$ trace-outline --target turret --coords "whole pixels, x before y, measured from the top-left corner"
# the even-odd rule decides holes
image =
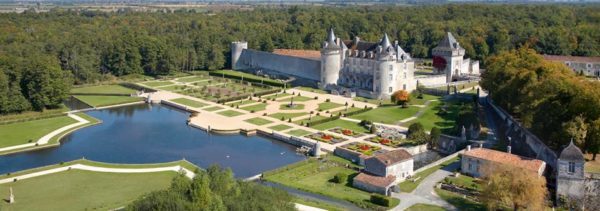
[[[243,66],[239,60],[243,50],[248,48],[248,43],[243,41],[239,41],[237,42],[232,42],[231,45],[231,68],[234,70],[238,70],[242,68]]]
[[[378,84],[379,90],[377,90],[377,86],[374,91],[377,92],[380,98],[385,98],[393,93],[397,89],[396,84],[396,79],[398,70],[396,70],[397,66],[395,64],[396,58],[396,52],[391,43],[386,33],[378,46],[377,68],[379,77],[379,81],[375,81]]]
[[[433,61],[435,70],[440,73],[446,73],[447,82],[451,82],[455,77],[460,75],[460,72],[462,68],[463,58],[465,54],[465,49],[461,47],[458,42],[450,32],[447,32],[446,36],[444,37],[432,51]]]
[[[320,88],[326,88],[327,85],[336,85],[339,78],[339,73],[341,69],[341,59],[342,49],[336,41],[336,38],[332,28],[329,31],[327,39],[324,43],[321,53],[321,75]]]

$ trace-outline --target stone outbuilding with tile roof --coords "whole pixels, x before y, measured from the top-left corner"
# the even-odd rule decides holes
[[[353,179],[353,186],[366,191],[389,195],[392,187],[397,183],[408,177],[413,175],[413,156],[405,150],[401,149],[375,155],[369,158],[365,159],[365,167],[364,172],[361,173]]]
[[[470,175],[474,177],[484,177],[484,165],[494,165],[503,164],[523,169],[535,173],[540,177],[545,172],[546,164],[544,161],[532,158],[525,157],[509,153],[485,148],[478,148],[472,149],[469,145],[466,151],[462,154],[461,163],[461,172],[464,174]]]

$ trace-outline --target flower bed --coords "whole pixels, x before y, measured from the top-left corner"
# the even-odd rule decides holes
[[[306,137],[319,141],[332,144],[340,143],[349,140],[344,138],[323,133],[321,132],[316,132],[318,133],[314,133],[307,136]]]
[[[355,138],[364,136],[366,134],[356,132],[352,130],[342,128],[338,127],[334,127],[336,128],[329,129],[328,131],[336,133],[341,134],[348,136],[353,137]]]
[[[404,139],[395,139],[385,138],[378,136],[374,136],[376,137],[373,137],[365,139],[365,140],[370,142],[375,143],[381,144],[389,147],[393,147],[396,148],[407,145],[411,145],[412,143],[411,141]]]
[[[382,150],[381,147],[368,144],[360,143],[354,142],[356,143],[345,144],[347,145],[342,146],[343,148],[350,149],[350,150],[358,152],[362,154],[370,156],[376,154],[385,152],[385,150]]]

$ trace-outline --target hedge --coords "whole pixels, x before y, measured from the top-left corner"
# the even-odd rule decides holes
[[[370,107],[366,107],[368,108],[363,109],[350,112],[345,113],[344,116],[349,116],[358,114],[366,112],[374,108]]]
[[[391,198],[380,194],[374,194],[370,196],[370,201],[375,204],[387,207],[389,207],[392,205],[392,201]]]
[[[340,116],[336,116],[338,115],[334,116],[318,120],[317,120],[307,123],[307,127],[309,127],[320,124],[327,122],[336,120],[340,118]]]

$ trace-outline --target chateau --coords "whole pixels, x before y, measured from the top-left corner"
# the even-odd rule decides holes
[[[467,75],[479,75],[479,65],[477,61],[472,62],[468,59],[463,59],[465,51],[451,34],[447,34],[433,50],[435,71],[436,75],[415,76],[415,61],[408,52],[404,51],[396,41],[392,42],[385,33],[378,42],[362,41],[358,36],[351,40],[342,40],[335,36],[333,29],[330,29],[320,51],[281,49],[277,49],[272,53],[248,49],[248,42],[233,42],[231,59],[232,69],[259,72],[270,74],[279,74],[293,76],[309,84],[332,92],[350,97],[358,96],[383,99],[388,98],[394,92],[398,90],[412,91],[416,89],[418,85],[439,85],[458,80]]]

